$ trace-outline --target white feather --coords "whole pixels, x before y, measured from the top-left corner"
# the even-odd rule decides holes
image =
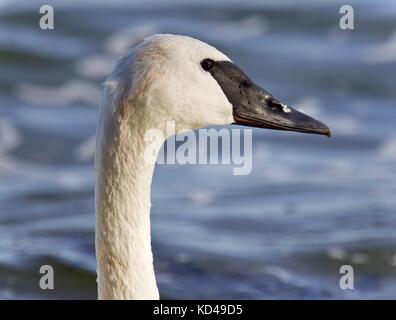
[[[97,220],[96,225],[96,251],[98,266],[98,283],[99,299],[158,299],[159,295],[155,279],[151,246],[150,223],[150,192],[154,165],[144,161],[143,155],[147,145],[144,139],[145,131],[154,128],[161,130],[166,139],[166,121],[175,121],[177,133],[183,129],[194,129],[211,125],[225,125],[233,123],[232,107],[215,79],[201,68],[200,63],[205,58],[216,60],[230,60],[225,55],[207,44],[189,37],[172,35],[155,35],[148,38],[117,63],[111,75],[105,83],[105,92],[100,112],[97,134],[95,167],[96,171],[96,186],[95,191]],[[163,142],[159,140],[156,148],[158,152]]]

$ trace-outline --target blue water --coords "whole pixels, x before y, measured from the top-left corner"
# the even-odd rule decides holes
[[[223,51],[258,83],[280,99],[322,120],[332,128],[333,139],[292,133],[254,130],[252,173],[247,176],[233,176],[231,165],[161,165],[157,167],[153,187],[152,229],[156,271],[161,295],[166,298],[234,298],[273,299],[396,298],[396,125],[395,91],[396,57],[396,8],[394,0],[375,1],[350,1],[355,10],[355,31],[343,31],[338,27],[340,1],[233,1],[228,3],[221,1],[117,1],[111,5],[104,1],[46,1],[55,7],[55,31],[42,31],[38,26],[38,1],[0,1],[0,298],[9,299],[33,298],[96,298],[94,243],[93,162],[95,129],[102,82],[111,69],[114,60],[151,33],[186,34],[210,43]],[[55,268],[55,291],[39,290],[39,266],[49,264]],[[339,268],[345,264],[353,265],[355,273],[354,290],[341,290]]]

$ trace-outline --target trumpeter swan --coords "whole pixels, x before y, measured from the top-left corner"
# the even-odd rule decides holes
[[[105,84],[105,90],[98,123],[95,164],[96,176],[95,198],[96,204],[96,249],[99,299],[158,299],[159,295],[154,274],[150,229],[150,188],[155,164],[145,161],[144,156],[146,145],[145,132],[153,127],[162,130],[166,139],[166,121],[176,121],[176,133],[184,129],[193,129],[214,125],[240,124],[249,126],[330,135],[328,127],[316,120],[283,104],[253,82],[226,56],[210,45],[190,37],[165,34],[152,36],[146,39],[118,62]],[[156,147],[158,153],[164,141],[160,141]]]

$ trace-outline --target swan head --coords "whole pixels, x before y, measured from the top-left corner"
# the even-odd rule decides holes
[[[119,61],[106,83],[113,93],[122,116],[140,124],[147,123],[147,127],[155,127],[164,130],[166,122],[171,121],[175,123],[177,133],[188,130],[214,125],[238,124],[247,126],[318,134],[330,136],[330,129],[319,121],[292,108],[281,102],[255,83],[224,54],[215,48],[201,41],[190,37],[166,34],[158,34],[147,38],[127,55]]]

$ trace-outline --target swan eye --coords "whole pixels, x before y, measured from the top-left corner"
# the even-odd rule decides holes
[[[214,65],[214,61],[211,59],[207,58],[203,60],[202,59],[201,64],[202,68],[206,71],[210,71],[213,67]]]

